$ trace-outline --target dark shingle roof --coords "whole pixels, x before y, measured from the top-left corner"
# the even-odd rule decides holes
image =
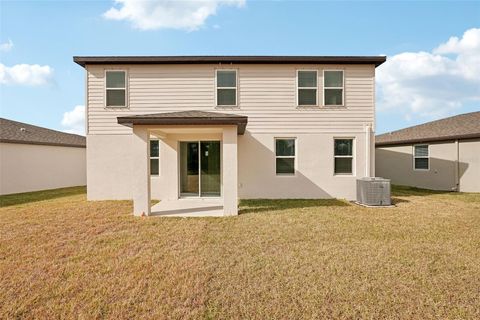
[[[240,64],[244,63],[257,64],[274,64],[297,63],[341,64],[373,64],[377,67],[386,61],[386,56],[73,56],[74,62],[84,67],[88,64],[193,64],[222,63],[226,64],[235,63]]]
[[[400,130],[387,133],[376,136],[376,146],[396,145],[403,144],[417,143],[443,141],[461,139],[476,138],[480,138],[480,110],[479,112],[475,112],[463,114],[443,119],[411,127]]]
[[[86,146],[86,137],[74,134],[70,134],[58,131],[36,126],[11,120],[0,118],[0,142],[10,143],[29,144],[42,145],[63,146],[85,148]]]
[[[243,134],[248,121],[248,117],[235,114],[230,114],[215,112],[210,112],[194,110],[189,111],[171,112],[140,115],[136,115],[117,117],[118,124],[123,124],[128,126],[137,125],[214,125],[237,125],[238,134]]]

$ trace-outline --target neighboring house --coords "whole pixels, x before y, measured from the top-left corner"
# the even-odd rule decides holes
[[[86,185],[86,140],[83,136],[56,131],[11,120],[0,118],[0,195],[75,186]]]
[[[236,215],[238,198],[356,198],[356,178],[374,175],[375,68],[385,61],[386,57],[258,56],[203,56],[177,57],[155,56],[151,57],[74,57],[74,61],[86,69],[87,168],[88,200],[117,199],[133,199],[135,215],[150,213],[150,197],[164,201],[180,201],[184,198],[219,199],[224,215]]]
[[[471,192],[480,192],[480,112],[474,112],[451,117],[380,135],[376,137],[376,174],[381,177],[390,178],[394,184],[405,185],[436,190]]]

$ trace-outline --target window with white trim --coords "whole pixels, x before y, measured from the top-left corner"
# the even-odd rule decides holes
[[[216,102],[217,106],[237,106],[237,70],[216,70]]]
[[[324,106],[343,106],[344,104],[343,99],[344,101],[344,74],[343,70],[325,70],[323,80],[324,78]]]
[[[353,174],[353,139],[339,138],[334,140],[334,173],[337,175],[349,175]]]
[[[428,145],[415,145],[414,148],[414,169],[417,170],[429,170],[429,150]]]
[[[275,141],[276,168],[276,175],[295,175],[295,153],[296,155],[295,138],[276,138]]]
[[[106,99],[106,107],[126,107],[126,72],[117,70],[111,70],[105,72],[106,80],[105,87],[106,91],[105,95]]]
[[[317,98],[317,78],[318,78],[316,70],[297,70],[297,102],[298,106],[314,106],[318,105]]]
[[[150,140],[150,175],[153,176],[158,176],[159,174],[159,140]]]

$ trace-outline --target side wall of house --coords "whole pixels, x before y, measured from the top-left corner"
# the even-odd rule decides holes
[[[451,191],[456,189],[457,177],[457,169],[458,173],[459,191],[466,192],[480,192],[480,139],[474,140],[460,140],[458,143],[458,169],[456,164],[457,158],[457,147],[455,141],[429,144],[430,160],[430,166],[429,170],[413,170],[413,145],[382,147],[376,148],[376,174],[381,177],[390,178],[394,184],[411,186],[436,190],[442,190]]]
[[[376,175],[382,177],[391,179],[393,184],[404,185],[435,190],[455,190],[456,186],[456,179],[455,175],[456,167],[456,146],[453,141],[448,143],[443,143],[429,144],[429,170],[414,170],[413,149],[413,145],[409,145],[385,147],[380,147],[376,148]]]
[[[86,148],[81,148],[23,144],[0,143],[0,194],[9,194],[75,186],[81,186],[86,185]]]
[[[87,125],[88,199],[130,199],[131,169],[133,165],[129,152],[132,129],[117,123],[117,116],[191,110],[215,111],[249,116],[247,130],[244,136],[239,136],[238,143],[239,197],[244,198],[311,198],[330,197],[355,198],[355,179],[366,175],[366,161],[370,162],[371,171],[373,175],[374,149],[372,142],[370,157],[366,157],[365,126],[374,124],[374,79],[375,65],[150,65],[135,65],[115,66],[93,65],[87,67]],[[274,137],[295,137],[298,143],[297,156],[297,174],[293,177],[275,177]],[[238,106],[234,108],[216,108],[215,103],[215,69],[238,69]],[[105,108],[105,70],[126,70],[128,75],[128,108]],[[355,174],[350,177],[333,175],[333,137],[355,137]],[[342,69],[345,73],[345,107],[330,108],[322,107],[323,95],[323,70]],[[298,108],[296,101],[296,70],[318,70],[318,98],[320,107]],[[162,192],[155,186],[157,178],[152,178],[152,197],[161,196]],[[171,166],[163,170],[173,170]]]
[[[480,192],[480,138],[475,140],[465,140],[459,142],[459,153],[460,169],[459,167],[460,175],[460,191],[465,192]]]

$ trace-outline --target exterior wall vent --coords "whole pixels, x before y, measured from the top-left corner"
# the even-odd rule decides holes
[[[366,178],[357,179],[357,202],[364,205],[371,206],[391,206],[391,192],[390,179],[388,179],[377,177],[364,177]]]

